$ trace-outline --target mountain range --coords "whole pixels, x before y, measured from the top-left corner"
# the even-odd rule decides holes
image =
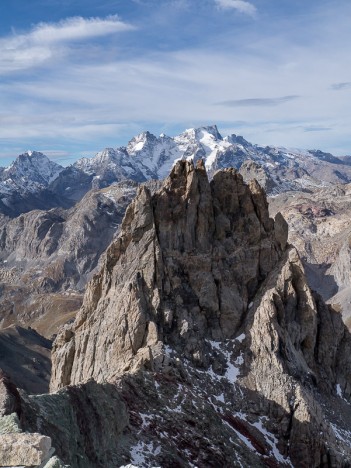
[[[174,138],[161,134],[158,138],[147,131],[131,139],[127,146],[114,149],[108,147],[91,158],[83,158],[65,168],[51,161],[41,153],[31,151],[21,155],[7,168],[0,169],[0,212],[8,216],[16,216],[21,213],[33,209],[47,209],[58,206],[65,208],[72,206],[93,188],[102,188],[123,180],[132,180],[139,183],[152,179],[162,179],[167,176],[176,161],[182,159],[195,161],[203,159],[210,178],[216,170],[229,167],[233,167],[240,170],[249,177],[255,176],[270,195],[289,190],[307,190],[312,187],[321,187],[337,183],[347,183],[351,181],[351,163],[349,157],[337,157],[319,150],[300,150],[269,146],[263,147],[251,144],[242,137],[233,134],[223,138],[215,125],[193,129],[189,129]]]

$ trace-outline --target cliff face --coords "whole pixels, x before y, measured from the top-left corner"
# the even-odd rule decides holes
[[[176,166],[162,188],[152,196],[144,186],[127,210],[123,223],[121,235],[108,249],[102,270],[89,285],[82,308],[72,328],[64,330],[57,340],[53,356],[54,368],[52,389],[83,381],[92,377],[99,381],[108,380],[126,371],[154,367],[162,357],[162,346],[171,346],[183,352],[185,357],[200,366],[209,365],[204,339],[222,340],[232,338],[239,329],[249,305],[263,280],[281,257],[287,236],[282,219],[277,240],[273,221],[269,218],[264,195],[257,182],[247,186],[235,169],[219,172],[210,184],[203,166],[195,169],[191,163],[183,162]]]
[[[102,466],[112,460],[116,467],[129,462],[139,466],[223,466],[231,460],[231,466],[250,466],[347,467],[351,458],[351,405],[351,339],[339,315],[308,288],[301,262],[295,249],[287,244],[287,226],[281,215],[277,214],[275,221],[269,218],[265,195],[256,181],[247,185],[234,169],[217,172],[210,184],[203,167],[180,161],[160,190],[152,195],[144,186],[127,210],[120,235],[108,248],[100,273],[89,283],[83,305],[73,325],[62,330],[54,343],[51,391],[72,385],[54,395],[34,397],[23,406],[27,425],[34,431],[39,424],[52,437],[49,420],[56,420],[55,447],[65,446],[60,441],[68,431],[64,424],[60,425],[60,398],[67,392],[88,392],[91,377],[103,386],[108,381],[129,415],[129,425],[119,429],[108,455],[99,454],[99,462],[93,462],[94,455],[84,454],[77,466]],[[32,418],[28,407],[42,408],[39,419]],[[59,454],[66,463],[74,456],[63,449]]]

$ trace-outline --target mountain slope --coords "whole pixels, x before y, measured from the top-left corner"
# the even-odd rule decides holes
[[[136,193],[137,184],[132,182],[122,182],[106,189],[90,191],[73,209],[65,210],[56,208],[48,211],[35,210],[13,219],[4,218],[0,220],[0,270],[1,292],[0,303],[1,307],[0,328],[15,324],[26,326],[30,325],[46,336],[51,336],[61,324],[71,319],[80,304],[81,294],[91,273],[98,264],[100,256],[113,239],[123,217],[126,208]]]

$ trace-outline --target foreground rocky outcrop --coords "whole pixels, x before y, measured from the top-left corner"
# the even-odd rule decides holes
[[[210,184],[203,166],[180,161],[160,190],[153,194],[143,186],[127,210],[119,237],[108,248],[99,274],[89,283],[82,307],[74,323],[63,328],[54,342],[51,394],[30,396],[21,393],[21,421],[25,430],[50,436],[60,458],[74,467],[122,466],[131,463],[139,467],[244,466],[349,467],[351,457],[351,405],[351,338],[338,313],[309,289],[297,251],[287,243],[287,226],[281,214],[270,220],[265,194],[254,180],[248,186],[234,169],[217,172]]]

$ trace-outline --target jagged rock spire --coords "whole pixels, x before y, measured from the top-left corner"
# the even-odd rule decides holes
[[[92,378],[99,380],[111,379],[125,371],[147,366],[152,367],[162,360],[162,349],[166,344],[182,350],[185,356],[200,365],[208,364],[203,342],[206,338],[223,340],[234,336],[241,324],[249,304],[261,283],[279,260],[285,247],[283,236],[276,238],[273,220],[269,218],[267,202],[263,191],[255,181],[246,186],[241,175],[234,169],[219,171],[209,183],[202,160],[194,167],[192,162],[180,161],[174,168],[161,189],[152,196],[146,187],[141,187],[137,196],[126,212],[120,237],[109,247],[103,268],[89,285],[83,306],[71,330],[62,332],[57,339],[53,355],[54,368],[52,389]]]

